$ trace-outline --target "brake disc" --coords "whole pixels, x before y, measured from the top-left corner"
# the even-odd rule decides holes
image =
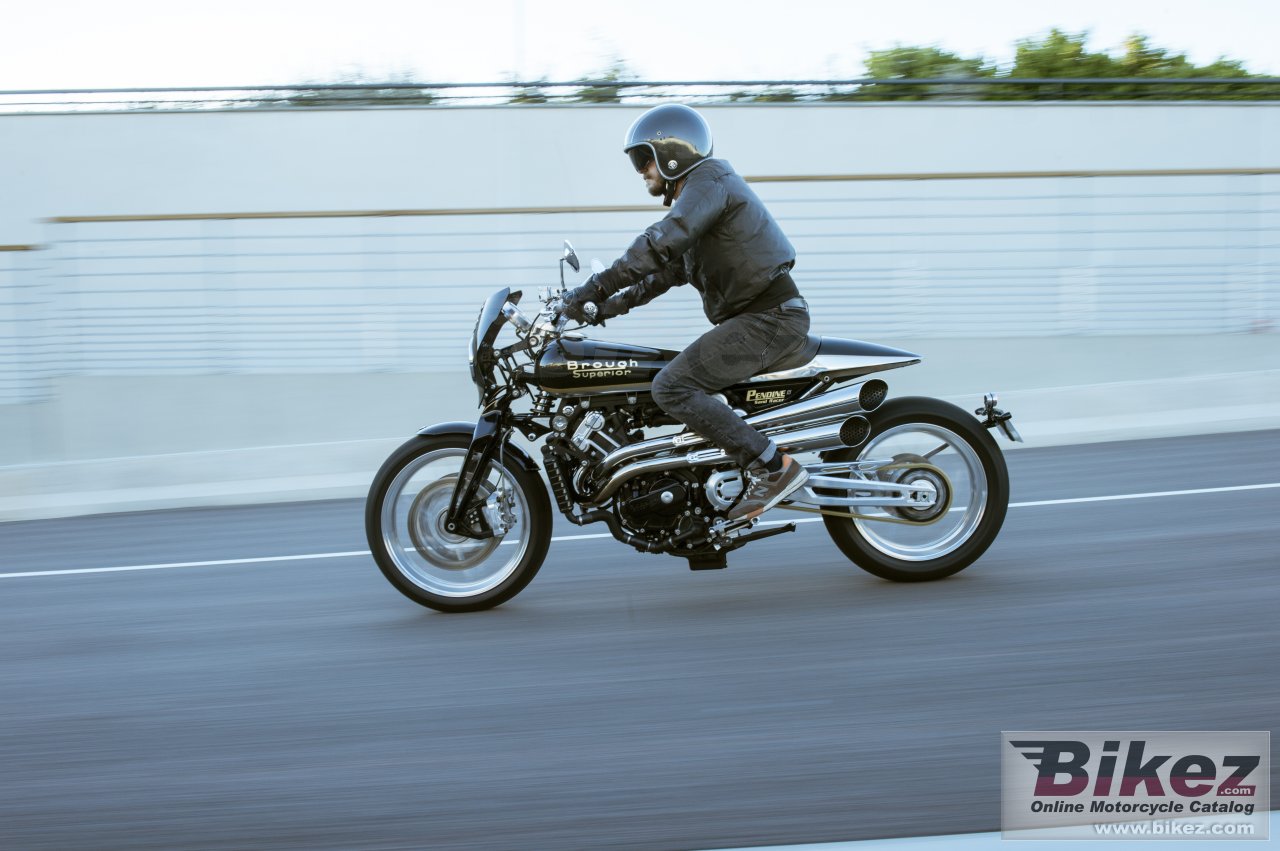
[[[458,476],[454,475],[442,478],[423,488],[414,499],[408,514],[408,533],[414,547],[421,556],[437,567],[454,570],[464,570],[484,561],[501,542],[497,537],[478,540],[451,533],[446,528],[449,507]],[[487,499],[494,489],[486,482],[481,482],[477,494]]]

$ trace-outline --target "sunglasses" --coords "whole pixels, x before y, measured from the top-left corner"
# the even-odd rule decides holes
[[[641,173],[645,171],[649,163],[654,160],[654,154],[646,147],[639,147],[629,150],[628,154],[633,165],[636,171]]]

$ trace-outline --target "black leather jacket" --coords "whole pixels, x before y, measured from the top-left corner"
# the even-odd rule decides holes
[[[667,216],[644,231],[612,266],[595,276],[596,298],[606,297],[604,316],[618,316],[674,287],[691,282],[701,295],[705,312],[712,323],[718,324],[746,310],[755,311],[771,308],[798,294],[788,274],[795,261],[795,250],[758,197],[725,160],[707,159],[692,170]]]

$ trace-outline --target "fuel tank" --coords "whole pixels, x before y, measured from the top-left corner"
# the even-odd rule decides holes
[[[552,395],[585,395],[623,392],[648,393],[658,372],[680,353],[673,351],[622,343],[564,337],[549,346],[538,361],[535,383]],[[735,385],[721,391],[731,407],[753,414],[794,401],[819,381],[815,376],[779,376],[779,380],[762,382],[757,379]]]
[[[550,394],[572,395],[613,392],[625,390],[648,391],[656,374],[677,356],[678,352],[623,343],[571,338],[566,336],[548,346],[538,361],[535,382]]]

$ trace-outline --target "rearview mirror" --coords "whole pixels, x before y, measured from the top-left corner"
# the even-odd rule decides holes
[[[580,270],[580,262],[572,245],[566,240],[564,243],[564,259],[576,273]]]

